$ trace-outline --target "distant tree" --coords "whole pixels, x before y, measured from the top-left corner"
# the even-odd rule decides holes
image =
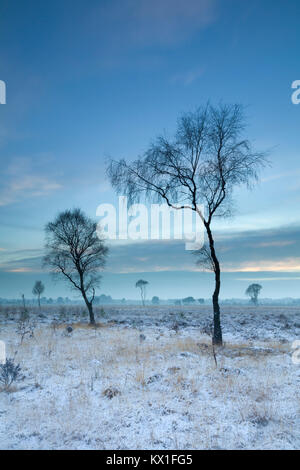
[[[151,301],[153,305],[159,305],[160,299],[159,301],[159,297],[155,296],[153,296],[152,299],[152,301]]]
[[[93,302],[95,295],[95,288],[99,285],[101,277],[100,270],[104,268],[108,250],[103,239],[99,238],[99,229],[96,234],[97,224],[79,209],[65,211],[60,213],[53,222],[48,223],[45,229],[46,233],[46,255],[44,259],[44,265],[50,267],[51,271],[56,275],[61,275],[68,280],[73,288],[81,293],[88,310],[91,324],[95,323],[93,308]]]
[[[26,308],[25,300],[25,296],[26,295],[22,294],[22,303],[24,311]]]
[[[204,299],[203,298],[199,298],[198,300],[199,304],[204,304]]]
[[[250,285],[249,285],[245,292],[246,295],[250,297],[250,301],[255,305],[257,305],[258,301],[258,296],[262,288],[263,287],[259,284],[254,283]]]
[[[195,303],[195,299],[194,298],[190,296],[191,297],[187,297],[183,299],[182,298],[182,303],[185,305],[189,305]]]
[[[142,304],[143,306],[145,305],[146,293],[146,286],[149,284],[148,281],[146,281],[141,279],[136,282],[135,287],[140,289],[141,295]]]
[[[95,296],[94,300],[94,304],[98,305],[101,304],[109,304],[113,303],[113,300],[111,296],[109,295],[102,294],[99,296]]]
[[[108,166],[107,173],[113,186],[119,194],[126,195],[130,201],[139,201],[142,197],[165,203],[175,210],[185,209],[194,211],[205,227],[212,270],[215,280],[215,285],[212,297],[213,309],[213,344],[222,344],[222,333],[220,317],[219,295],[221,284],[221,269],[215,246],[212,223],[216,216],[224,217],[230,214],[232,197],[235,188],[243,184],[249,185],[256,180],[259,169],[264,165],[265,159],[263,154],[253,151],[250,142],[243,137],[244,126],[243,108],[239,105],[222,105],[216,106],[210,105],[198,108],[195,112],[184,114],[180,117],[174,138],[170,139],[164,135],[159,136],[142,156],[128,163],[123,159],[116,161],[112,160]]]
[[[40,308],[40,297],[43,292],[44,292],[45,288],[42,282],[43,281],[36,281],[33,288],[32,293],[38,297],[38,304]]]

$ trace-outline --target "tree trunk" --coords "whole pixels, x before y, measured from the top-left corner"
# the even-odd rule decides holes
[[[213,343],[217,345],[222,345],[222,332],[220,319],[220,315],[219,296],[221,283],[220,276],[221,272],[220,269],[220,265],[217,257],[215,252],[213,236],[209,224],[205,224],[206,229],[208,237],[211,256],[213,263],[214,267],[215,279],[215,287],[214,292],[212,297],[213,307],[214,320],[213,335]]]
[[[141,294],[142,306],[145,306],[144,298],[143,289],[141,286]]]
[[[40,310],[40,295],[38,295],[38,304]]]
[[[82,295],[86,304],[89,314],[90,320],[90,324],[95,324],[95,319],[93,309],[92,302],[89,301],[84,291],[82,291]]]
[[[95,320],[92,304],[91,302],[88,302],[87,306],[88,308],[90,318],[90,322],[91,324],[95,324]]]
[[[220,271],[219,262],[217,262],[218,266],[215,272],[215,289],[212,297],[213,301],[214,319],[213,341],[213,343],[218,345],[222,345],[222,332],[220,320],[219,294],[220,290]]]
[[[83,273],[81,269],[80,269],[78,265],[77,268],[80,278],[80,290],[82,294],[84,300],[86,304],[89,314],[90,320],[90,324],[95,324],[95,320],[92,303],[93,300],[91,301],[88,300],[85,289],[84,284],[83,277]]]

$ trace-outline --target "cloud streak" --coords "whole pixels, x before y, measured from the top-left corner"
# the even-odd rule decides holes
[[[0,206],[6,206],[24,199],[40,197],[47,195],[54,191],[61,189],[63,185],[56,181],[51,177],[43,175],[36,171],[33,164],[30,159],[22,158],[18,158],[13,160],[7,168],[3,171],[0,183]]]
[[[167,46],[173,46],[185,40],[201,29],[212,23],[215,19],[215,14],[216,0],[190,0],[187,2],[184,0],[152,0],[151,2],[147,0],[116,0],[118,1],[104,3],[91,10],[85,22],[89,27],[89,31],[95,35],[100,34],[110,45],[128,47]],[[107,24],[111,26],[107,31]]]
[[[185,72],[177,74],[172,77],[171,82],[175,84],[182,84],[185,86],[189,86],[203,76],[204,72],[204,67],[197,67],[199,68],[194,68]]]
[[[231,233],[216,232],[216,245],[219,255],[223,272],[233,273],[238,272],[244,273],[253,272],[296,273],[300,272],[300,227],[296,226],[280,227],[276,230],[265,230]],[[127,243],[110,242],[110,254],[105,272],[122,274],[131,273],[154,272],[169,272],[173,271],[180,272],[201,272],[203,268],[196,266],[196,257],[184,249],[184,241],[174,240],[150,240]],[[31,270],[31,272],[41,272],[42,249],[35,249],[31,250],[2,251],[0,269],[2,271]]]

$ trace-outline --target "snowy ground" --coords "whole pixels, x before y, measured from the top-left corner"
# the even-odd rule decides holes
[[[3,310],[0,315],[0,339],[5,341],[9,358],[15,354],[24,375],[23,380],[14,385],[9,392],[0,391],[0,449],[292,449],[300,448],[300,402],[299,398],[300,364],[293,364],[291,346],[293,341],[300,338],[300,308],[259,307],[255,308],[223,306],[222,311],[225,346],[217,350],[217,368],[213,357],[209,332],[210,307],[104,307],[105,312],[98,309],[99,328],[91,328],[84,322],[79,323],[80,307],[43,309],[40,317],[38,311],[30,309],[37,323],[34,338],[26,337],[21,345],[16,329],[17,312],[12,308]],[[73,325],[72,333],[66,332],[67,325]]]

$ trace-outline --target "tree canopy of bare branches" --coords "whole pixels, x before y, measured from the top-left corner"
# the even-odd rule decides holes
[[[43,293],[45,288],[42,282],[42,281],[38,280],[40,281],[36,281],[33,288],[32,293],[38,297],[38,304],[40,308],[40,297],[42,293]]]
[[[214,329],[213,340],[215,344],[222,344],[222,333],[220,321],[219,295],[220,289],[220,264],[216,253],[211,224],[214,217],[224,217],[230,215],[233,189],[243,184],[250,186],[257,180],[259,171],[266,161],[264,154],[253,150],[251,143],[243,136],[245,125],[243,108],[239,105],[221,105],[215,106],[209,105],[199,107],[196,111],[184,114],[179,118],[176,132],[172,140],[163,134],[154,141],[144,155],[129,163],[122,159],[118,161],[111,160],[108,166],[107,173],[113,186],[118,193],[126,196],[133,202],[145,198],[152,200],[165,201],[170,208],[179,209],[188,208],[196,212],[205,226],[209,250],[204,256],[215,274],[215,287],[212,299],[214,312]],[[199,207],[202,203],[206,209],[202,212]]]
[[[258,301],[258,295],[259,295],[262,288],[262,286],[261,285],[257,283],[252,283],[254,284],[249,285],[245,292],[246,295],[250,297],[250,301],[255,305],[257,305]]]
[[[97,224],[83,213],[80,209],[62,211],[54,221],[47,224],[45,229],[46,235],[46,254],[44,258],[44,265],[49,267],[54,275],[61,275],[70,282],[71,286],[76,290],[80,291],[88,310],[90,318],[90,323],[94,324],[95,320],[93,310],[93,302],[95,295],[95,288],[98,287],[101,279],[100,271],[104,268],[108,250],[103,239],[99,239],[99,229],[96,233]]]
[[[135,287],[140,289],[141,295],[142,304],[143,306],[145,305],[146,293],[146,288],[149,283],[146,281],[142,279],[141,279],[136,282]]]

